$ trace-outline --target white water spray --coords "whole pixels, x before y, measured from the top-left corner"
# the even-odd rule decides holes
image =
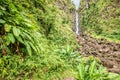
[[[76,8],[77,11],[78,9],[80,4],[80,0],[71,0],[74,4]]]

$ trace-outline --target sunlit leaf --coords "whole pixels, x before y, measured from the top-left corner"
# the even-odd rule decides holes
[[[30,42],[29,43],[33,50],[37,52],[37,50],[34,44]]]
[[[94,73],[95,68],[96,70],[96,61],[93,61],[91,64],[90,68],[89,69],[89,73],[91,77]]]
[[[8,33],[7,37],[8,37],[11,42],[14,43],[15,41],[15,39],[12,33]]]
[[[6,37],[6,45],[8,45],[12,42],[11,41],[7,35]]]
[[[30,57],[32,55],[32,51],[30,46],[27,41],[26,43],[25,41],[27,51]]]
[[[0,23],[4,24],[6,21],[2,19],[0,19]]]
[[[2,11],[1,13],[0,11],[0,16],[3,15]]]
[[[6,32],[10,32],[11,28],[11,25],[5,24],[5,26],[4,27]]]
[[[15,36],[18,41],[24,44],[24,42],[22,38],[20,37],[22,36]]]
[[[19,29],[15,27],[13,27],[13,33],[15,36],[19,36],[20,34],[20,29]]]
[[[7,72],[6,68],[4,68],[1,75],[3,79],[7,74]]]

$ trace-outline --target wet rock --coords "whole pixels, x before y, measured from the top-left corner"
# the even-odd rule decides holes
[[[110,42],[104,39],[97,39],[87,36],[89,35],[82,34],[77,38],[79,39],[78,42],[81,46],[80,50],[79,48],[80,53],[84,53],[81,55],[88,56],[92,55],[96,57],[97,57],[101,60],[103,65],[106,67],[107,67],[108,71],[118,73],[120,74],[120,44],[112,42]]]

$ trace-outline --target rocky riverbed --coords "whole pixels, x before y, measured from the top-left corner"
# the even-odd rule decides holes
[[[81,46],[79,50],[81,54],[85,56],[89,56],[91,55],[97,57],[101,60],[103,65],[106,67],[107,67],[107,69],[108,71],[120,74],[120,44],[112,42],[110,42],[104,39],[96,39],[87,35],[83,34],[82,34],[78,36],[77,35],[77,39],[80,46]]]

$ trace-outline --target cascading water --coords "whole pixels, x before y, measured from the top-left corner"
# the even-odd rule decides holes
[[[78,21],[79,23],[78,18],[78,12],[76,12],[76,25],[75,26],[76,30],[75,30],[77,35],[79,35],[79,25]]]
[[[78,18],[79,18],[78,14],[78,10],[80,2],[80,0],[72,0],[72,1],[74,4],[76,8],[76,12],[74,13],[76,13],[75,17],[76,15],[75,20],[75,24],[76,22],[75,27],[75,31],[78,36],[79,34],[79,22]]]

